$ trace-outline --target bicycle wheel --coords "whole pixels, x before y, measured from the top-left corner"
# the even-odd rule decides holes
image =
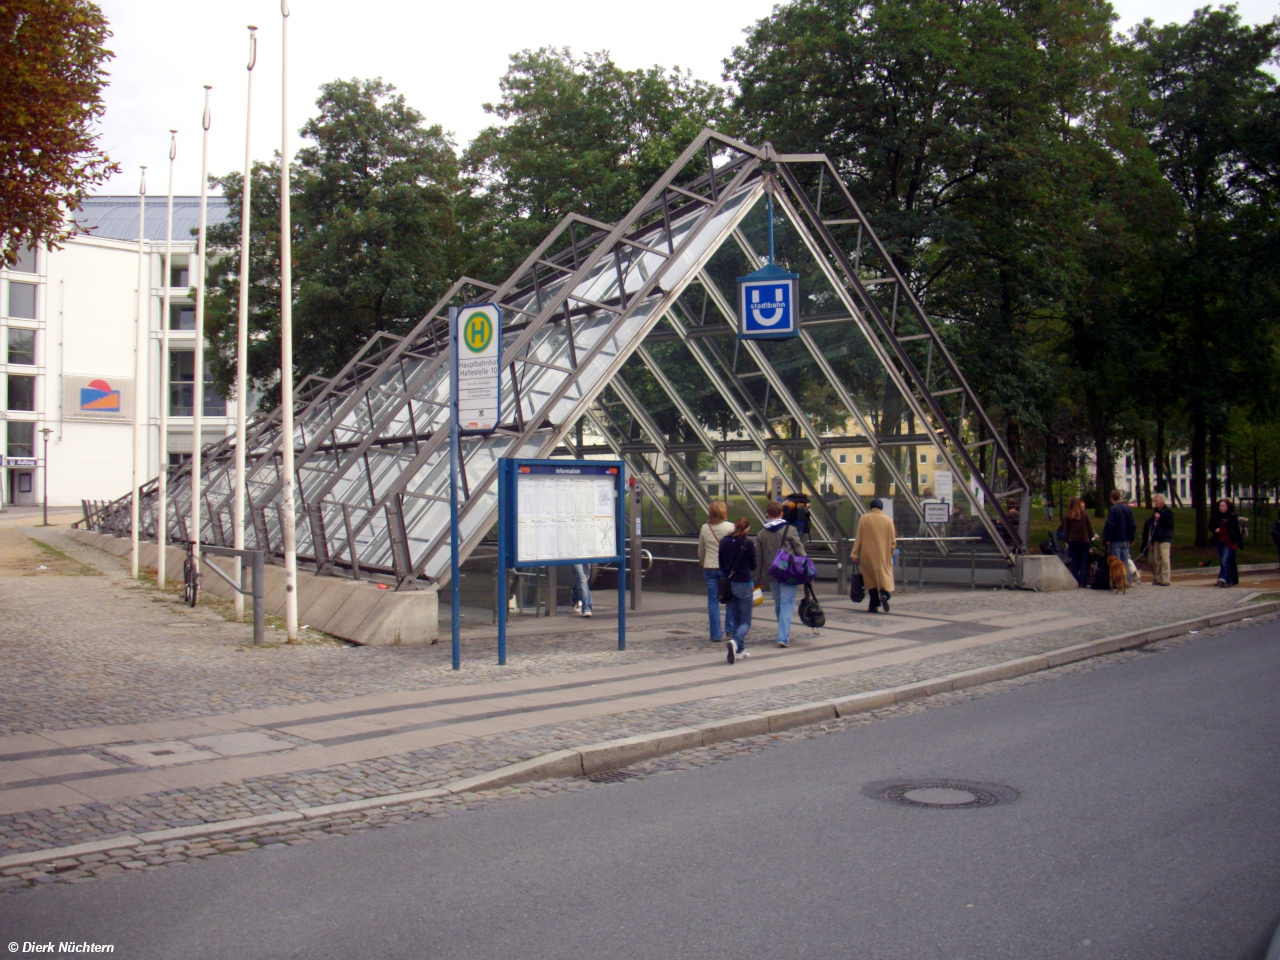
[[[192,607],[196,606],[198,591],[198,581],[192,558],[188,557],[184,562],[184,598],[186,603]]]

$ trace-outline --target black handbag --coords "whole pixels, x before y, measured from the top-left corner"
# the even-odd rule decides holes
[[[850,580],[850,600],[854,603],[862,603],[866,596],[863,577],[860,570],[860,564],[853,564]]]
[[[721,604],[727,604],[731,602],[733,597],[730,577],[722,575],[718,584],[718,599]]]
[[[804,597],[800,602],[798,611],[801,622],[815,631],[825,625],[825,615],[815,594],[810,584],[806,583],[804,587]]]

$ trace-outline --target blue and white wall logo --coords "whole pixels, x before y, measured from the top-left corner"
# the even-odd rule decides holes
[[[739,336],[748,339],[780,339],[798,336],[798,276],[771,264],[744,277],[739,277]]]

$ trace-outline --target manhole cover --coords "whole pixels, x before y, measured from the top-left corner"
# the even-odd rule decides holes
[[[613,783],[620,782],[641,777],[639,773],[622,770],[616,770],[589,775],[586,779],[594,783]]]
[[[869,784],[862,791],[871,798],[911,807],[934,809],[961,809],[991,806],[1016,800],[1019,795],[1015,789],[1003,785],[939,779],[933,780],[899,781],[885,781]]]

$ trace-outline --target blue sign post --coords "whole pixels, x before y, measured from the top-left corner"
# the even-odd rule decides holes
[[[460,461],[459,434],[483,434],[492,432],[500,422],[501,390],[501,355],[502,325],[501,309],[495,304],[489,303],[450,309],[450,441],[451,639],[452,669],[460,670],[460,603],[459,556],[460,540],[457,492]]]
[[[625,533],[625,467],[620,460],[561,460],[504,458],[499,460],[498,589],[498,663],[506,664],[507,570],[543,566],[567,566],[580,563],[616,563],[618,573],[618,650],[625,650],[625,601],[626,579]]]
[[[739,339],[788,339],[799,335],[799,302],[798,275],[785,271],[774,264],[773,201],[770,193],[767,205],[769,251],[767,265],[739,279]]]

